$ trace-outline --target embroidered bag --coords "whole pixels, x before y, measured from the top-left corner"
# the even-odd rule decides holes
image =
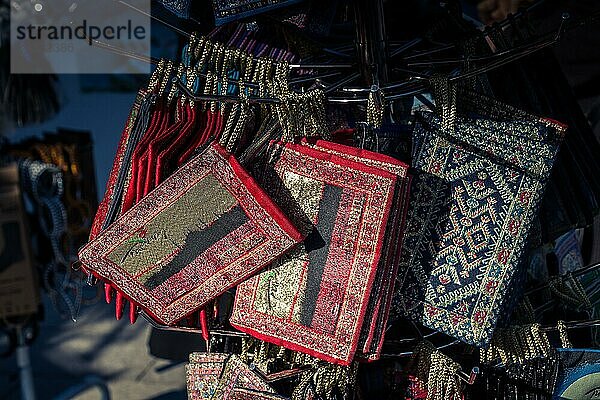
[[[564,131],[564,126],[545,120],[486,121],[479,115],[457,116],[455,126],[448,128],[443,119],[431,113],[419,113],[414,132],[413,165],[424,173],[416,178],[412,189],[411,208],[408,220],[395,306],[398,311],[427,326],[474,345],[482,346],[488,343],[506,299],[511,292],[513,279],[520,264],[530,227],[536,212]],[[536,154],[528,150],[531,146],[537,147]]]
[[[223,353],[191,353],[189,359],[190,363],[186,367],[186,373],[188,396],[189,400],[233,400],[256,399],[285,399],[276,394],[273,388],[253,369],[241,360],[239,356]]]
[[[559,349],[558,353],[561,363],[556,390],[554,394],[555,398],[568,399],[594,399],[600,397],[600,351],[596,349]]]
[[[165,324],[173,324],[230,288],[247,278],[278,257],[302,239],[296,229],[242,168],[233,157],[217,144],[213,143],[161,184],[82,249],[79,255],[82,262],[98,277],[110,283],[125,295],[130,302],[137,304],[158,321]]]
[[[190,354],[189,359],[189,364],[186,365],[186,379],[188,400],[202,400],[211,399],[215,392],[225,362],[230,355],[223,353],[201,353],[200,352]]]
[[[387,323],[395,279],[398,272],[398,266],[408,200],[410,180],[408,172],[408,165],[392,157],[366,150],[317,139],[313,147],[318,150],[387,171],[397,176],[397,185],[388,225],[383,252],[384,256],[380,258],[380,262],[371,292],[367,314],[362,330],[358,348],[362,358],[373,360],[378,359],[383,343],[384,334]],[[309,145],[309,141],[303,141],[302,144]]]
[[[358,347],[361,331],[368,307],[369,298],[384,244],[384,238],[396,187],[396,175],[383,170],[304,146],[289,143],[273,145],[274,154],[279,154],[272,169],[267,169],[264,186],[271,189],[269,193],[302,232],[310,232],[303,244],[273,263],[267,270],[243,283],[237,289],[233,313],[229,321],[233,326],[262,340],[303,352],[328,361],[345,365],[351,362]]]

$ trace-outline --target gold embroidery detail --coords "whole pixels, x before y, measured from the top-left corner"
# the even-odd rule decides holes
[[[107,257],[130,274],[135,274],[167,257],[183,245],[189,232],[195,229],[200,230],[205,228],[236,204],[236,199],[211,175],[207,175],[195,185],[178,200],[160,213],[146,225],[144,230],[136,232],[112,251]],[[142,283],[146,281],[148,273],[139,278]]]

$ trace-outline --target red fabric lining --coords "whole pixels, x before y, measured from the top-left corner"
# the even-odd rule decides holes
[[[216,143],[212,145],[223,157],[227,158],[232,168],[244,183],[251,183],[246,186],[249,191],[271,215],[280,226],[285,230],[288,235],[298,242],[302,241],[304,237],[289,220],[281,210],[271,199],[258,184],[255,184],[253,179],[248,173],[239,163],[234,156],[230,154],[221,146]]]
[[[156,137],[151,141],[146,152],[147,158],[146,175],[142,197],[146,196],[149,192],[157,186],[159,182],[156,181],[158,169],[157,163],[160,150],[168,141],[173,139],[173,136],[177,134],[186,124],[185,116],[186,112],[185,107],[178,102],[177,107],[177,112],[178,120],[165,130],[157,133]]]
[[[188,137],[193,133],[193,129],[196,121],[196,110],[187,103],[184,107],[185,111],[183,116],[184,124],[179,133],[174,139],[169,138],[171,142],[165,149],[161,150],[157,158],[155,176],[155,181],[158,186],[165,178],[169,176],[171,171],[169,169],[172,160],[179,151],[184,143],[186,142]]]

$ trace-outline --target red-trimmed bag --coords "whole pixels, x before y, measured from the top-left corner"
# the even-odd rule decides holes
[[[232,156],[214,142],[156,188],[82,249],[79,254],[80,260],[95,275],[121,291],[130,302],[138,305],[156,320],[164,324],[173,324],[232,287],[251,276],[302,240],[302,236]]]
[[[188,400],[202,400],[211,399],[215,392],[225,363],[230,355],[223,353],[192,353],[189,357],[189,364],[186,365],[186,381]]]
[[[408,204],[410,181],[410,176],[408,172],[408,165],[392,157],[366,150],[322,140],[318,140],[311,146],[318,150],[351,160],[392,173],[397,176],[397,185],[388,225],[384,247],[384,256],[380,258],[380,263],[371,293],[368,309],[361,333],[358,350],[359,357],[368,360],[377,360],[380,355],[391,304],[395,280],[398,270],[402,240]],[[308,141],[303,141],[302,144],[310,145]]]
[[[237,289],[233,313],[229,322],[236,328],[262,340],[306,353],[331,362],[347,365],[352,361],[358,347],[371,293],[381,258],[385,258],[384,248],[386,231],[396,188],[397,176],[387,171],[303,145],[277,143],[273,145],[274,154],[279,154],[272,169],[267,169],[264,183],[270,195],[303,233],[309,233],[304,243],[278,260],[262,273],[243,283]]]

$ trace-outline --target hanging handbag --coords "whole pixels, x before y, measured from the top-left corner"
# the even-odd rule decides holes
[[[370,294],[381,258],[398,176],[386,171],[302,145],[275,143],[273,147],[274,167],[267,167],[263,184],[273,198],[307,237],[303,244],[281,258],[262,273],[243,283],[237,289],[233,313],[229,322],[235,327],[260,339],[346,366],[351,362],[357,349],[368,306]]]
[[[560,364],[556,389],[554,393],[555,398],[575,400],[594,399],[600,397],[600,351],[596,349],[558,349]]]
[[[322,140],[318,140],[312,144],[305,140],[303,144],[329,154],[333,154],[342,158],[358,162],[370,167],[378,168],[396,175],[397,185],[386,234],[385,241],[376,276],[374,280],[365,321],[364,320],[358,348],[361,358],[368,360],[375,360],[379,358],[386,328],[394,285],[395,279],[398,272],[398,265],[407,210],[410,181],[410,175],[408,171],[408,165],[392,157],[366,150]]]
[[[82,249],[79,254],[81,261],[96,276],[110,283],[131,302],[138,305],[162,324],[172,324],[199,308],[204,304],[250,276],[291,248],[303,237],[236,161],[217,144],[213,143],[161,184]]]
[[[593,132],[580,107],[553,51],[545,48],[519,60],[487,73],[487,77],[494,97],[528,111],[562,121],[569,127],[564,143],[556,161],[557,168],[554,169],[547,190],[540,208],[541,233],[543,243],[548,243],[572,229],[590,225],[600,209],[600,164],[596,156],[600,150],[600,146],[594,136]],[[511,19],[509,24],[501,29],[497,27],[488,27],[488,47],[492,44],[498,52],[527,43],[538,34],[537,28],[529,19]]]
[[[421,171],[412,189],[411,208],[409,216],[395,304],[398,311],[427,326],[477,346],[483,346],[487,344],[514,286],[514,279],[522,258],[530,228],[551,170],[565,127],[552,121],[537,119],[494,119],[475,114],[457,116],[443,107],[442,117],[429,113],[418,113],[413,138],[413,165]],[[535,154],[528,150],[530,146],[537,149]]]
[[[274,390],[256,370],[247,364],[237,355],[222,353],[191,353],[189,359],[189,363],[186,367],[187,391],[189,400],[244,400],[248,399],[281,400],[286,399],[276,394]]]
[[[188,400],[202,400],[211,399],[215,392],[219,381],[219,377],[223,369],[224,364],[230,355],[223,353],[192,353],[189,357],[189,362],[186,366],[186,383]]]

